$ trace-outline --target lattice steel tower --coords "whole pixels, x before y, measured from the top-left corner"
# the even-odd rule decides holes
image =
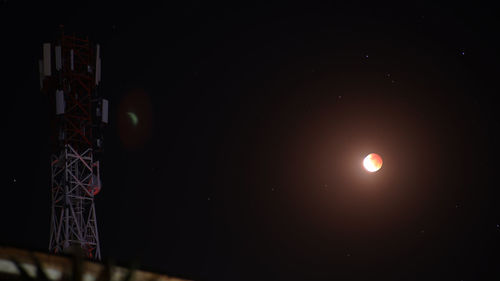
[[[49,96],[51,107],[51,141],[52,147],[51,164],[51,186],[52,212],[51,217],[49,251],[56,253],[62,253],[71,246],[80,246],[88,258],[100,260],[101,257],[94,197],[101,190],[100,157],[102,153],[103,137],[102,130],[108,122],[108,101],[100,96],[99,89],[101,72],[100,47],[91,43],[87,38],[81,38],[74,35],[66,35],[62,30],[60,35],[53,43],[43,43],[43,59],[39,61],[40,73],[40,85],[43,92]]]

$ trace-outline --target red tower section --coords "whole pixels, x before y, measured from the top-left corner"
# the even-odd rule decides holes
[[[62,127],[65,135],[64,140],[64,144],[70,144],[76,149],[92,147],[92,116],[91,112],[92,108],[92,93],[96,86],[94,73],[96,68],[94,65],[95,60],[95,55],[88,39],[81,39],[74,36],[69,36],[63,34],[61,38],[61,55],[63,61],[70,62],[63,65],[60,73],[62,81],[62,89],[64,93],[65,111]]]

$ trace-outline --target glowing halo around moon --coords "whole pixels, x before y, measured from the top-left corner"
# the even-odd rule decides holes
[[[381,156],[375,153],[371,153],[365,157],[363,161],[363,165],[365,169],[366,170],[371,173],[378,171],[382,166],[383,162]]]

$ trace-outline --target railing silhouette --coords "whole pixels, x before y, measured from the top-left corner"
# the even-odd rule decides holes
[[[83,254],[79,248],[74,248],[71,252],[64,255],[51,255],[43,253],[32,252],[20,249],[3,247],[0,246],[0,280],[31,281],[151,281],[155,280],[162,281],[187,281],[186,279],[182,279],[171,277],[161,274],[139,270],[136,262],[128,267],[117,266],[111,261],[104,263],[100,263],[88,260],[83,258]]]

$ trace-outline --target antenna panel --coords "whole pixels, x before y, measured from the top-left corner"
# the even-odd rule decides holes
[[[57,90],[56,93],[56,113],[57,115],[64,114],[65,112],[65,107],[64,92],[61,90]]]
[[[74,51],[72,48],[70,51],[70,67],[73,72],[74,69]]]
[[[95,76],[96,74],[95,80],[97,86],[100,81],[101,75],[101,62],[100,58],[97,58],[96,61],[96,71]]]
[[[62,59],[61,46],[55,46],[55,58],[56,70],[60,71],[62,68]]]
[[[102,101],[102,122],[104,123],[108,123],[108,100],[104,99]]]
[[[98,85],[101,79],[101,67],[100,50],[100,46],[101,45],[97,44],[96,49],[96,66],[95,81],[96,85]]]

